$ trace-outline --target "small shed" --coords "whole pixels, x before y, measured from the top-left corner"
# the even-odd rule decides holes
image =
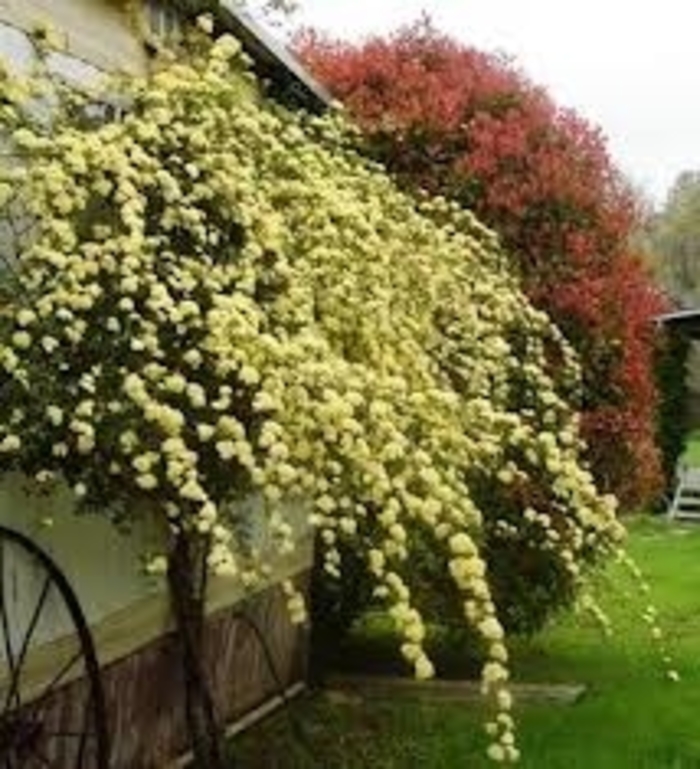
[[[700,309],[682,309],[657,316],[656,322],[670,331],[686,339],[690,344],[687,355],[685,383],[687,388],[687,399],[685,406],[688,417],[688,423],[691,428],[700,427]]]
[[[683,309],[658,316],[656,320],[661,325],[685,337],[691,342],[687,364],[688,412],[691,425],[700,425],[700,343],[700,309]],[[700,521],[700,468],[687,466],[681,462],[676,466],[676,485],[668,509],[669,518],[695,519]]]

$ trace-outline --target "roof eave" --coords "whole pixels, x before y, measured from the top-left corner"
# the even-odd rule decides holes
[[[694,339],[700,339],[700,310],[681,310],[656,316],[655,320],[658,324],[675,329]]]
[[[277,86],[293,94],[294,101],[311,112],[320,113],[328,109],[332,101],[331,95],[303,66],[295,56],[248,13],[235,6],[235,0],[222,0],[220,6],[225,24],[240,41],[246,51],[254,60],[257,66],[264,71]]]

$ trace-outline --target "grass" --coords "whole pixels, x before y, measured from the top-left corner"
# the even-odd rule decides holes
[[[695,430],[688,434],[685,444],[685,449],[681,457],[681,461],[689,465],[697,467],[700,466],[700,431]]]
[[[653,600],[661,610],[662,622],[682,680],[676,684],[667,681],[646,629],[637,618],[646,601],[617,567],[609,569],[602,581],[603,601],[617,629],[612,639],[604,639],[598,630],[577,617],[563,616],[533,641],[518,643],[513,651],[515,679],[524,681],[586,683],[589,693],[575,706],[535,704],[517,707],[522,769],[700,769],[700,528],[647,519],[633,522],[630,550],[653,584]],[[286,714],[278,713],[234,743],[237,765],[250,769],[480,769],[492,766],[483,756],[483,709],[470,705],[437,705],[408,700],[336,702],[319,693],[294,703],[293,711],[305,730],[309,751],[294,732]]]

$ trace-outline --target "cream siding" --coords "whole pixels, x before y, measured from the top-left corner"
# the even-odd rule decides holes
[[[155,521],[142,514],[128,533],[120,533],[103,515],[75,515],[72,491],[65,489],[47,496],[31,493],[27,481],[18,476],[9,476],[0,481],[0,524],[22,532],[48,552],[67,577],[76,593],[94,635],[101,665],[122,658],[155,639],[172,627],[164,577],[146,575],[144,568],[146,555],[162,551],[163,538]],[[247,593],[236,579],[212,578],[207,604],[209,612],[217,611],[309,569],[313,555],[313,538],[307,523],[307,511],[303,505],[286,506],[285,517],[294,526],[296,549],[285,556],[279,556],[266,536],[266,528],[262,523],[267,517],[261,499],[250,498],[241,508],[249,525],[249,544],[260,552],[270,552],[271,573],[254,589]],[[25,684],[27,693],[40,689],[57,669],[57,660],[66,659],[73,646],[71,622],[56,593],[51,591],[40,622],[33,634]],[[0,573],[9,615],[13,624],[13,647],[19,648],[40,593],[44,577],[13,547],[0,548]],[[0,647],[0,693],[7,673],[4,662],[4,650]]]
[[[122,535],[102,516],[75,516],[73,496],[68,489],[44,498],[28,493],[25,483],[17,477],[0,479],[0,524],[25,532],[52,555],[73,586],[96,637],[100,659],[103,664],[120,658],[161,635],[169,624],[167,599],[163,580],[144,575],[144,555],[160,549],[155,525],[137,524],[129,535]],[[144,71],[148,60],[147,50],[129,20],[127,12],[109,0],[0,0],[0,55],[12,60],[15,65],[26,67],[32,60],[32,50],[24,33],[41,21],[49,24],[66,39],[66,52],[50,56],[52,69],[82,82],[102,71],[124,70]],[[67,642],[70,625],[58,606],[51,606],[32,643],[30,686],[44,679]],[[0,548],[0,578],[5,586],[11,585],[11,612],[21,626],[25,628],[42,582],[19,558],[8,556],[3,559]],[[309,569],[313,554],[313,539],[304,507],[298,506],[291,512],[298,544],[296,550],[285,557],[271,556],[272,571],[265,583],[272,584]],[[250,499],[244,509],[251,539],[263,552],[269,548],[261,523],[267,516],[259,500]],[[214,610],[236,603],[244,596],[239,585],[223,578],[212,582],[209,609]],[[42,519],[53,518],[53,527],[42,527]],[[0,648],[0,691],[4,673]],[[241,98],[246,98],[246,89],[241,87]]]
[[[147,63],[147,52],[125,9],[107,0],[0,0],[0,21],[27,31],[31,30],[37,23],[47,23],[64,37],[67,54],[82,59],[104,70],[113,71],[117,70],[134,72],[143,71]]]

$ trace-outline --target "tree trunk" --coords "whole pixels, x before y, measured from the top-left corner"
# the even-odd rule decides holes
[[[205,616],[207,539],[192,533],[180,531],[175,536],[169,557],[168,578],[171,605],[174,617],[184,678],[186,718],[194,760],[194,766],[198,769],[230,769],[231,763],[227,765],[224,757],[223,732],[215,709],[205,665]]]

